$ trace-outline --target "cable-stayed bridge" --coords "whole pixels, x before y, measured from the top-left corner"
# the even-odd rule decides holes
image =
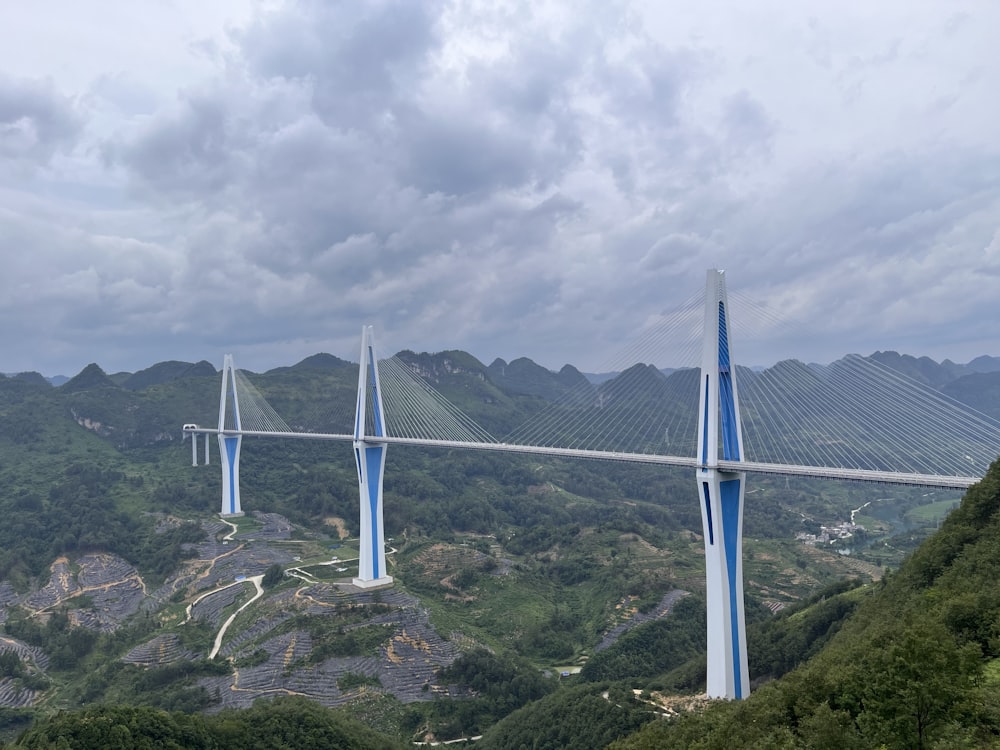
[[[377,356],[371,327],[363,328],[355,401],[320,417],[297,415],[291,427],[226,355],[217,428],[184,425],[192,435],[192,461],[198,463],[196,434],[209,435],[218,435],[223,472],[222,515],[240,514],[239,455],[243,436],[352,441],[359,479],[361,534],[358,587],[391,584],[386,571],[382,519],[382,482],[388,445],[413,445],[688,467],[695,472],[705,540],[709,643],[708,693],[738,699],[749,693],[742,588],[742,514],[746,473],[828,478],[963,489],[979,480],[1000,449],[1000,423],[869,358],[852,355],[828,366],[806,365],[790,359],[762,371],[736,367],[731,339],[741,346],[738,326],[735,331],[723,273],[708,271],[705,292],[659,320],[624,354],[618,376],[596,385],[573,369],[559,372],[557,391],[517,427],[497,438],[427,382],[444,381],[462,369],[462,362],[445,362],[445,374],[430,371],[419,356],[407,351],[381,361]],[[678,365],[667,372],[642,363],[650,348],[668,343]]]
[[[788,360],[761,372],[736,367],[746,456],[738,464],[721,461],[721,467],[753,473],[855,480],[962,489],[978,481],[1000,450],[1000,423],[871,359],[852,355],[823,368]],[[618,461],[694,468],[698,463],[695,448],[697,431],[698,369],[685,368],[666,375],[649,365],[637,365],[602,387],[580,382],[508,434],[495,436],[474,422],[424,380],[404,354],[378,361],[384,412],[382,443],[496,451],[521,454]],[[212,434],[230,432],[252,437],[352,441],[356,438],[346,418],[340,418],[342,432],[311,426],[292,428],[280,417],[242,371],[232,370],[240,411],[239,427],[231,409],[220,428],[188,427],[186,432]]]

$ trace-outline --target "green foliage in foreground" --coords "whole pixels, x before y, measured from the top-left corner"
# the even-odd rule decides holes
[[[840,629],[861,601],[860,580],[836,581],[808,599],[784,610],[775,616],[749,624],[747,629],[749,668],[752,681],[780,677],[819,652]]]
[[[1000,695],[995,666],[1000,655],[1000,547],[1000,462],[995,463],[983,481],[968,490],[961,506],[948,517],[939,532],[925,542],[897,573],[858,604],[854,613],[818,655],[780,680],[770,683],[742,702],[716,703],[703,713],[651,724],[635,735],[612,746],[618,750],[755,747],[871,748],[995,747],[1000,737]]]
[[[228,674],[231,670],[230,663],[204,660],[180,661],[154,668],[145,668],[117,661],[107,662],[88,676],[84,684],[81,696],[88,701],[105,701],[120,705],[148,706],[170,711],[196,712],[205,709],[218,702],[217,696],[212,696],[205,687],[196,683],[202,677]]]
[[[438,674],[441,683],[461,685],[474,692],[477,698],[458,701],[437,702],[433,709],[439,733],[456,736],[479,734],[498,719],[527,704],[543,697],[558,687],[555,678],[547,678],[525,661],[509,657],[497,656],[483,649],[477,649],[461,656]]]
[[[621,684],[598,683],[572,687],[560,690],[513,713],[492,727],[476,745],[478,750],[499,750],[524,747],[536,750],[556,750],[560,748],[572,748],[576,750],[599,750],[615,739],[635,731],[655,716],[652,707],[635,699],[632,691]]]
[[[146,707],[93,707],[77,712],[64,712],[42,721],[27,731],[9,747],[36,750],[134,750],[138,748],[161,748],[165,750],[278,750],[285,748],[300,750],[399,750],[403,745],[372,730],[342,713],[299,698],[279,698],[269,702],[260,702],[243,711],[226,711],[214,716],[168,712]]]
[[[581,677],[588,681],[602,681],[652,677],[671,670],[704,653],[706,639],[704,602],[698,597],[688,596],[678,602],[668,617],[644,624],[626,633],[609,648],[593,655],[581,671]]]
[[[547,677],[525,660],[507,655],[496,655],[484,649],[478,648],[460,656],[450,665],[438,671],[438,682],[466,691],[468,697],[453,698],[411,703],[406,706],[398,724],[401,730],[416,736],[430,735],[445,740],[479,735],[499,720],[514,711],[555,691],[560,685],[555,677]]]

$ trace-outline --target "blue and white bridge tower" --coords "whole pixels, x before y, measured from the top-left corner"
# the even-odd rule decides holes
[[[218,427],[218,439],[222,464],[222,504],[220,516],[243,516],[240,500],[239,466],[242,432],[238,393],[232,355],[226,354],[224,360]],[[206,441],[206,464],[208,463]]]
[[[359,575],[353,581],[354,585],[366,588],[391,584],[394,579],[386,573],[386,562],[383,517],[383,479],[387,444],[379,439],[386,436],[380,384],[372,327],[363,325],[355,426],[353,443],[359,481],[360,501]]]
[[[707,634],[707,695],[716,698],[741,699],[749,695],[749,682],[745,625],[742,556],[742,532],[745,482],[745,472],[719,469],[719,459],[728,462],[743,461],[743,444],[735,370],[730,349],[728,304],[724,272],[712,269],[707,272],[704,345],[701,372],[696,476],[702,514],[706,565]]]

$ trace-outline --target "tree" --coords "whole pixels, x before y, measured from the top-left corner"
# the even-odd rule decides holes
[[[955,716],[956,710],[967,694],[979,669],[981,651],[976,644],[958,645],[948,629],[941,623],[924,619],[874,642],[862,673],[866,675],[867,686],[862,699],[864,710],[857,720],[874,741],[884,742],[888,747],[922,748],[929,747],[936,731]]]
[[[280,564],[275,563],[267,568],[263,576],[262,585],[265,588],[271,588],[281,583],[284,578],[284,571]]]

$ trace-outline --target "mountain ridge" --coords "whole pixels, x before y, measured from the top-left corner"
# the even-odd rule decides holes
[[[488,373],[498,382],[508,383],[515,388],[531,380],[532,375],[543,371],[551,375],[559,375],[564,384],[579,384],[578,374],[596,386],[620,375],[622,371],[591,373],[580,370],[571,363],[566,363],[558,370],[550,370],[526,357],[518,357],[509,362],[497,357],[488,367],[471,354],[462,350],[443,350],[439,352],[417,352],[407,349],[393,355],[410,362],[428,362],[435,358],[449,361],[459,371]],[[868,358],[916,380],[937,388],[966,375],[1000,373],[1000,357],[980,355],[964,364],[957,364],[948,359],[938,362],[930,357],[902,354],[893,350],[875,350]],[[180,377],[219,373],[215,366],[205,360],[194,363],[166,359],[137,371],[116,373],[108,377],[123,380],[118,384],[133,390]],[[271,373],[292,369],[333,369],[358,365],[353,360],[347,360],[319,351],[291,365],[279,365],[264,372]],[[40,378],[59,387],[97,363],[92,363],[75,376],[46,376],[36,372],[2,373],[7,376],[36,381]],[[803,363],[812,368],[830,367],[850,354],[825,364]],[[756,372],[769,369],[779,363],[748,368]],[[658,368],[667,377],[678,368]],[[506,368],[512,368],[512,375],[505,375]]]

